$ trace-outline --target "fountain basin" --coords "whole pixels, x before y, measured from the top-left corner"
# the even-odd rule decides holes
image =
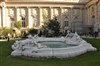
[[[74,34],[70,37],[71,36],[67,37],[51,38],[41,37],[33,38],[35,37],[28,38],[28,39],[15,42],[13,46],[12,44],[12,49],[15,51],[12,51],[11,55],[14,56],[24,56],[36,58],[42,58],[40,57],[45,58],[68,58],[77,56],[85,53],[89,51],[96,51],[97,49],[90,44],[85,41],[86,40],[81,39],[79,35],[78,34]]]

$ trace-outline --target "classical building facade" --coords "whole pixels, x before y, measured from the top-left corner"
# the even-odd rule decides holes
[[[6,27],[11,28],[9,27],[14,27],[14,23],[18,21],[21,21],[22,23],[22,28],[41,28],[41,27],[44,23],[46,21],[50,19],[52,19],[56,16],[58,21],[60,24],[62,29],[69,28],[70,28],[75,31],[80,30],[81,30],[85,27],[87,26],[89,27],[93,27],[94,30],[96,26],[97,29],[100,29],[100,0],[0,0],[0,27]]]
[[[85,8],[85,25],[87,25],[94,28],[92,29],[95,31],[97,31],[99,29],[100,32],[100,0],[90,0],[90,1],[86,3]]]

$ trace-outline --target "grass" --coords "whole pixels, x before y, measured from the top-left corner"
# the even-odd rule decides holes
[[[66,59],[61,59],[63,60],[59,59],[55,59],[43,60],[36,60],[28,59],[20,57],[11,57],[10,54],[12,50],[11,51],[11,46],[14,42],[15,41],[10,41],[9,43],[6,41],[0,41],[0,66],[100,66],[100,39],[84,39],[87,41],[92,44],[92,45],[98,49],[98,51],[92,52],[88,52],[82,55],[72,58]]]

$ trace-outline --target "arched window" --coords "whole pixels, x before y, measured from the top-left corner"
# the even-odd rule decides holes
[[[69,25],[69,21],[68,16],[65,15],[64,23],[64,27],[68,27]]]

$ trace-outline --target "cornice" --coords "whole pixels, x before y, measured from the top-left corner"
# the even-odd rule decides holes
[[[42,3],[36,2],[26,2],[28,3],[22,2],[8,2],[10,3],[6,2],[6,7],[20,7],[18,8],[23,7],[71,7],[69,8],[78,7],[83,8],[85,5],[84,4],[72,3],[58,2],[60,3],[56,2],[58,3],[52,2],[40,2]]]
[[[89,7],[93,5],[98,3],[100,0],[90,0],[85,6],[85,7]]]
[[[67,2],[80,3],[86,3],[88,1],[86,0],[87,1],[75,0],[7,0],[4,2]]]
[[[8,4],[66,4],[70,5],[68,4],[77,5],[86,5],[84,3],[80,3],[68,2],[5,2]]]
[[[92,1],[93,0],[90,0],[86,2],[85,5]]]

